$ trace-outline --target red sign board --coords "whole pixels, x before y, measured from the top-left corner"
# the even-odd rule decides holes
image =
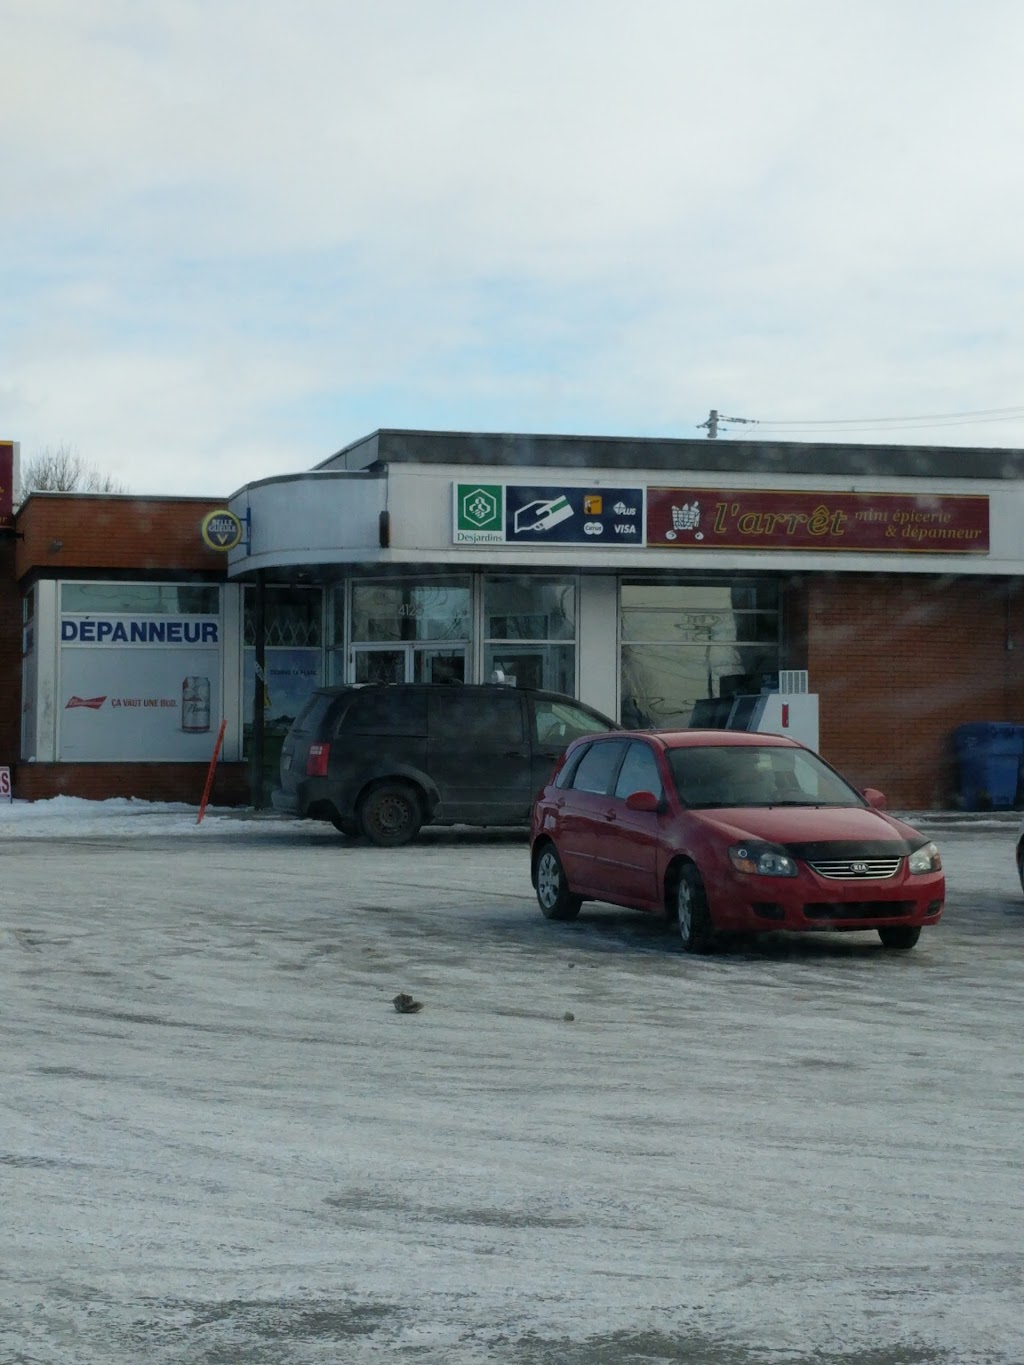
[[[14,443],[0,441],[0,528],[8,528],[14,525],[13,513]]]
[[[887,493],[648,487],[647,494],[647,545],[668,548],[786,550],[952,554],[987,554],[989,550],[989,501],[986,495],[938,495]]]

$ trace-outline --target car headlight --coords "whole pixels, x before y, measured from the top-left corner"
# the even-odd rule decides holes
[[[794,877],[798,874],[796,862],[782,848],[749,843],[729,847],[729,857],[734,869],[749,874],[782,877]]]
[[[942,870],[942,863],[938,848],[932,841],[923,845],[910,854],[908,860],[908,869],[910,873],[918,874]]]

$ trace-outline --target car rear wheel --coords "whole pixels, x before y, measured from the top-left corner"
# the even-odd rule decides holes
[[[373,789],[363,798],[359,808],[359,827],[369,842],[382,847],[397,847],[410,842],[420,830],[423,820],[420,802],[412,788],[402,783],[383,783]]]
[[[538,857],[536,868],[536,894],[541,911],[545,918],[556,920],[570,920],[578,915],[583,899],[569,891],[565,873],[554,844],[546,844]]]
[[[884,948],[898,950],[908,950],[914,947],[919,940],[921,931],[920,927],[901,926],[890,926],[877,929]]]
[[[676,920],[682,951],[698,954],[710,952],[714,939],[706,891],[698,869],[692,864],[684,864],[679,872],[676,890]]]
[[[1022,842],[1017,851],[1017,865],[1018,875],[1023,892],[1024,890],[1024,842]]]

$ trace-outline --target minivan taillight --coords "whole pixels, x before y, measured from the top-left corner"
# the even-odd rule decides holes
[[[330,750],[330,743],[314,743],[309,746],[306,767],[306,776],[311,777],[325,777],[327,773]]]

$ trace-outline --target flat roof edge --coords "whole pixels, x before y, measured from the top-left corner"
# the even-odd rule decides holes
[[[344,460],[348,469],[391,464],[440,464],[508,467],[534,465],[538,467],[637,469],[724,472],[875,475],[917,478],[1024,479],[1024,448],[760,440],[755,437],[710,440],[700,437],[577,435],[534,433],[435,431],[398,428],[382,428],[342,449],[316,469]]]
[[[232,492],[225,500],[229,502],[241,496],[251,489],[259,488],[274,484],[324,480],[329,481],[337,479],[345,480],[360,479],[370,480],[382,477],[381,472],[364,469],[349,470],[345,469],[323,469],[318,466],[311,470],[271,476],[249,482]]]

